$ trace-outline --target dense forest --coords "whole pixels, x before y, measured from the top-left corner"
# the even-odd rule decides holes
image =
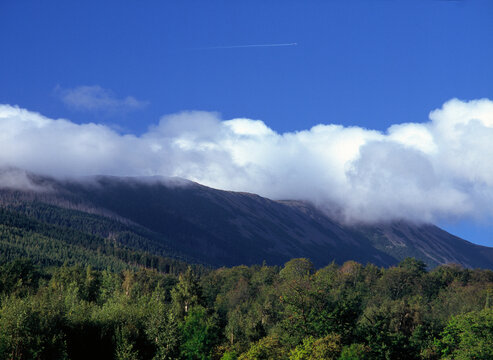
[[[397,266],[385,269],[371,264],[364,265],[351,261],[338,265],[333,263],[317,271],[309,260],[300,258],[291,260],[281,267],[259,266],[211,269],[190,267],[179,272],[169,273],[143,267],[135,268],[97,270],[90,266],[68,265],[41,267],[29,260],[18,259],[3,262],[0,269],[0,359],[294,359],[493,359],[493,272],[489,270],[469,270],[456,265],[443,265],[428,271],[423,262],[408,257]]]
[[[96,269],[107,269],[113,271],[121,271],[127,269],[152,268],[161,272],[177,274],[187,269],[188,263],[194,260],[181,255],[171,249],[158,246],[159,242],[152,239],[153,234],[144,233],[145,238],[138,234],[147,231],[141,228],[126,226],[117,221],[95,215],[47,205],[34,203],[19,205],[15,207],[0,208],[0,262],[12,261],[19,258],[29,258],[36,264],[44,267],[65,265],[86,264]],[[201,265],[193,265],[195,273],[203,271]]]

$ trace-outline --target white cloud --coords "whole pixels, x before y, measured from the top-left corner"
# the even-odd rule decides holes
[[[99,174],[122,175],[159,175],[184,177],[215,188],[252,192],[275,199],[307,199],[325,209],[342,215],[346,220],[375,221],[402,219],[425,222],[458,218],[492,217],[493,212],[493,101],[485,99],[465,102],[454,99],[430,113],[430,122],[393,125],[385,133],[361,128],[321,124],[307,130],[278,134],[261,121],[246,119],[221,120],[218,114],[205,112],[185,112],[164,117],[141,136],[121,135],[106,126],[90,123],[80,125],[63,119],[50,119],[36,113],[8,105],[0,105],[0,166],[11,166],[51,175],[84,175]]]
[[[97,85],[92,86],[81,86],[69,89],[64,89],[58,86],[55,90],[55,92],[68,107],[79,111],[92,111],[115,112],[125,112],[142,108],[147,106],[148,102],[138,100],[131,96],[128,96],[124,98],[118,98],[111,90],[105,89]]]

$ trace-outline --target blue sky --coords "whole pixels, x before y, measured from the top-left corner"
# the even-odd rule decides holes
[[[493,99],[493,2],[469,0],[457,1],[412,0],[252,1],[5,1],[0,2],[0,103],[18,106],[54,119],[66,118],[77,124],[92,122],[106,125],[121,134],[143,134],[158,123],[161,116],[187,110],[217,111],[223,119],[241,118],[260,119],[277,134],[308,129],[317,124],[338,124],[382,131],[394,124],[427,122],[429,113],[454,97],[465,101],[484,98]],[[472,241],[493,245],[493,232],[487,221],[479,225],[471,220],[461,221],[441,220],[447,229]],[[235,47],[245,45],[286,44],[297,43],[292,46]],[[100,101],[88,106],[95,96]]]

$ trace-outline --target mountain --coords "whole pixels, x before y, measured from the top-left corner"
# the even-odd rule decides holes
[[[23,173],[25,177],[21,186],[0,189],[0,249],[4,254],[7,249],[14,254],[27,244],[20,245],[14,250],[15,237],[7,235],[14,230],[39,232],[44,242],[58,232],[65,235],[56,248],[70,247],[84,260],[83,252],[91,249],[91,260],[97,253],[107,255],[128,264],[131,252],[139,253],[140,264],[144,266],[171,258],[214,266],[227,266],[258,263],[281,264],[294,257],[308,257],[318,268],[334,261],[341,263],[348,260],[390,266],[409,256],[416,257],[431,266],[447,263],[457,263],[467,267],[493,268],[493,249],[473,244],[450,234],[432,225],[418,225],[401,221],[375,225],[349,225],[336,221],[309,203],[298,201],[274,201],[254,194],[217,190],[182,179],[153,177],[143,178],[110,177],[105,176],[63,180]],[[36,245],[31,241],[27,255],[36,254]],[[50,263],[49,251],[45,249],[43,261]],[[115,251],[129,254],[115,256]]]

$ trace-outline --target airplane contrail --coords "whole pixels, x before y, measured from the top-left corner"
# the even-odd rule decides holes
[[[222,46],[207,47],[199,48],[193,48],[190,50],[205,50],[224,49],[245,48],[266,47],[281,47],[292,46],[296,46],[299,44],[295,43],[275,43],[273,44],[256,44],[242,45]]]

